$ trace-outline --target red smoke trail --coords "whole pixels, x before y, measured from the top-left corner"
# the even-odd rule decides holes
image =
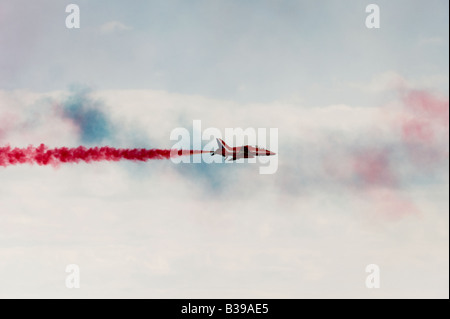
[[[74,163],[85,162],[87,163],[105,161],[113,161],[115,162],[124,160],[133,161],[141,161],[169,159],[174,157],[191,155],[204,153],[208,153],[207,151],[193,150],[178,150],[146,149],[120,149],[109,147],[104,147],[86,148],[82,146],[75,148],[60,148],[50,149],[43,144],[36,148],[32,146],[25,148],[12,148],[8,146],[0,148],[0,165],[5,167],[13,165],[24,164],[50,165],[57,166],[62,163]]]
[[[426,91],[414,90],[406,92],[403,97],[403,101],[406,110],[403,115],[402,122],[403,138],[406,143],[432,144],[438,139],[440,135],[448,137],[449,117],[449,102],[448,97],[438,97]]]
[[[353,168],[354,172],[364,186],[394,186],[396,183],[396,178],[395,173],[392,169],[390,163],[389,152],[386,150],[376,150],[368,149],[353,157]]]

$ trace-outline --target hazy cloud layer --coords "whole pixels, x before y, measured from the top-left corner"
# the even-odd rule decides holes
[[[1,169],[2,235],[2,261],[0,265],[5,296],[69,296],[60,281],[66,263],[79,263],[83,272],[83,289],[72,296],[224,297],[300,297],[321,296],[372,297],[363,286],[365,264],[376,262],[384,268],[388,286],[376,296],[442,297],[449,285],[442,278],[448,275],[448,230],[444,225],[448,220],[448,122],[443,118],[448,112],[448,99],[425,91],[404,90],[388,105],[372,108],[339,105],[311,108],[282,103],[241,105],[230,102],[157,91],[72,91],[45,94],[1,91],[1,117],[8,125],[2,127],[1,144],[22,145],[45,142],[51,145],[79,145],[84,141],[117,146],[133,146],[133,140],[147,140],[148,147],[170,147],[174,142],[169,140],[170,131],[177,126],[191,127],[193,119],[202,119],[202,127],[280,127],[279,169],[276,175],[258,175],[257,165],[243,164],[174,164],[170,162],[62,165],[59,169],[24,166]],[[426,272],[427,281],[410,283],[411,276],[422,278]],[[23,277],[26,265],[33,266],[33,273]],[[101,130],[106,124],[119,130]],[[100,132],[93,131],[98,120]],[[336,278],[346,278],[346,282],[338,282]],[[31,247],[39,248],[39,255]]]

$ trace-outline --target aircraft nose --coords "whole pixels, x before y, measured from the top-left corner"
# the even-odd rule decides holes
[[[271,151],[267,151],[267,155],[269,156],[274,155],[276,155],[276,153]]]

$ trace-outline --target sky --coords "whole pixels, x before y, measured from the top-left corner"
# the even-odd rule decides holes
[[[215,164],[163,161],[77,164],[48,167],[25,165],[0,167],[0,298],[449,298],[448,98],[449,94],[448,2],[443,0],[385,1],[318,1],[112,1],[0,0],[0,148],[45,144],[50,147],[105,146],[132,148],[170,148],[176,143],[169,137],[175,128],[185,128],[193,135],[200,133],[192,121],[201,119],[202,129],[215,128],[224,133],[226,128],[278,128],[278,139],[275,174],[259,175],[259,163]],[[72,2],[80,7],[80,29],[66,29],[66,6]],[[380,29],[367,29],[365,8],[372,2],[380,7]],[[67,264],[80,265],[80,289],[68,289],[65,284]],[[366,288],[366,265],[379,265],[381,288]]]

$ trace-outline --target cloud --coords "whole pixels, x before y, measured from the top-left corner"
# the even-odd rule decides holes
[[[445,143],[448,139],[448,99],[427,91],[410,89],[404,84],[397,92],[397,99],[381,107],[365,108],[346,105],[331,105],[326,107],[304,108],[288,103],[251,104],[237,105],[231,102],[158,91],[136,90],[110,91],[93,91],[78,88],[54,98],[38,98],[40,109],[40,117],[34,116],[31,122],[24,113],[15,130],[7,126],[3,127],[1,136],[11,138],[29,131],[26,136],[48,130],[45,118],[49,118],[67,128],[61,130],[83,145],[98,146],[109,144],[119,147],[137,147],[136,140],[140,147],[155,148],[171,148],[176,142],[169,140],[170,132],[177,127],[185,127],[192,133],[192,120],[202,119],[202,130],[212,126],[224,132],[225,128],[270,127],[280,128],[280,169],[274,182],[278,190],[296,195],[304,192],[313,193],[325,187],[338,191],[351,192],[364,192],[374,188],[402,189],[418,178],[436,179],[445,168],[448,152]],[[177,167],[184,178],[203,177],[197,180],[205,187],[205,192],[224,193],[230,192],[230,177],[223,173],[230,169],[207,164]],[[232,170],[243,172],[234,178],[241,181],[253,170]],[[246,194],[256,191],[258,187],[244,184]],[[238,192],[232,192],[231,196],[240,196]],[[66,146],[61,139],[58,145]],[[190,112],[185,114],[186,104]],[[38,144],[47,142],[41,139]]]
[[[389,71],[377,74],[368,82],[350,82],[345,85],[348,88],[356,89],[365,94],[371,94],[371,98],[379,97],[384,94],[391,93],[398,94],[399,91],[408,89],[410,90],[417,89],[415,90],[442,91],[448,93],[448,87],[449,79],[448,75],[442,74],[436,74],[417,77],[408,80],[398,73],[393,71]]]
[[[13,92],[2,91],[0,95],[0,119],[0,142],[7,143],[14,143],[24,146],[31,144],[65,145],[84,144],[89,145],[112,141],[114,127],[105,111],[101,100],[92,98],[90,89],[81,87],[73,87],[69,92],[56,92],[44,94],[39,94],[20,92]]]
[[[100,143],[111,137],[113,129],[108,117],[102,110],[100,101],[92,99],[89,94],[89,90],[85,88],[78,88],[72,90],[71,94],[59,105],[62,109],[62,116],[72,120],[77,127],[79,127],[79,131],[81,142],[90,144],[93,143]]]
[[[448,293],[448,199],[448,170],[445,156],[434,162],[429,172],[427,166],[413,160],[406,146],[413,144],[426,158],[445,149],[445,141],[438,132],[449,127],[441,116],[446,114],[446,99],[431,92],[406,89],[387,105],[367,108],[342,104],[309,108],[299,104],[278,102],[241,104],[198,96],[146,90],[95,91],[79,90],[43,93],[0,91],[0,118],[12,124],[4,127],[3,143],[15,145],[49,141],[56,145],[79,144],[83,136],[133,147],[137,137],[125,134],[131,127],[148,146],[169,147],[175,142],[169,139],[170,130],[182,126],[190,129],[193,119],[201,119],[203,129],[214,126],[222,130],[227,127],[279,127],[280,167],[276,175],[259,175],[257,166],[244,164],[218,165],[196,164],[176,165],[170,162],[62,165],[58,168],[20,166],[0,169],[1,237],[6,244],[1,247],[0,276],[3,296],[68,296],[62,278],[66,264],[77,263],[81,268],[83,288],[76,292],[81,297],[219,297],[370,297],[361,274],[369,263],[378,263],[392,277],[380,296],[443,296]],[[431,142],[415,137],[411,140],[403,136],[403,119],[426,118],[434,133]],[[96,110],[111,129],[107,135],[90,134],[84,125],[90,113],[85,110]],[[411,277],[426,278],[426,282],[409,282]],[[404,264],[409,264],[407,277],[404,273]],[[345,283],[332,281],[344,276]]]
[[[409,202],[412,208],[415,201],[401,193],[406,189],[424,184],[441,183],[447,169],[448,153],[448,98],[425,90],[410,89],[406,81],[397,91],[397,97],[386,105],[372,108],[341,105],[307,108],[286,102],[238,105],[232,102],[160,91],[136,90],[94,91],[84,88],[74,88],[67,92],[38,95],[28,94],[31,98],[18,102],[23,112],[16,112],[12,115],[6,112],[0,113],[0,120],[11,118],[8,125],[3,125],[0,136],[1,140],[14,147],[45,144],[51,146],[101,146],[161,148],[170,148],[177,142],[169,140],[170,131],[178,127],[185,127],[192,135],[192,120],[202,119],[202,128],[215,127],[224,132],[227,127],[279,128],[280,132],[279,141],[279,169],[268,185],[275,193],[293,197],[300,196],[307,198],[326,189],[330,192],[366,197],[368,201],[376,201],[379,193],[389,192],[391,200],[397,195],[398,202]],[[183,179],[192,179],[202,186],[203,195],[218,198],[225,196],[236,199],[255,195],[262,185],[248,183],[257,173],[257,167],[249,164],[223,165],[201,164],[183,164],[175,167],[174,174]],[[16,95],[3,93],[4,101],[14,101]],[[136,168],[129,172],[148,177],[148,173]],[[158,164],[151,163],[145,167],[157,167]],[[24,103],[32,103],[24,108]],[[409,210],[417,212],[419,208]]]
[[[128,26],[121,22],[117,21],[110,21],[100,26],[100,32],[103,34],[108,34],[127,31],[134,29],[132,27]]]
[[[354,82],[349,84],[350,87],[358,89],[365,92],[374,93],[380,93],[397,89],[406,85],[406,80],[402,76],[397,73],[392,71],[388,71],[377,75],[368,83]]]

